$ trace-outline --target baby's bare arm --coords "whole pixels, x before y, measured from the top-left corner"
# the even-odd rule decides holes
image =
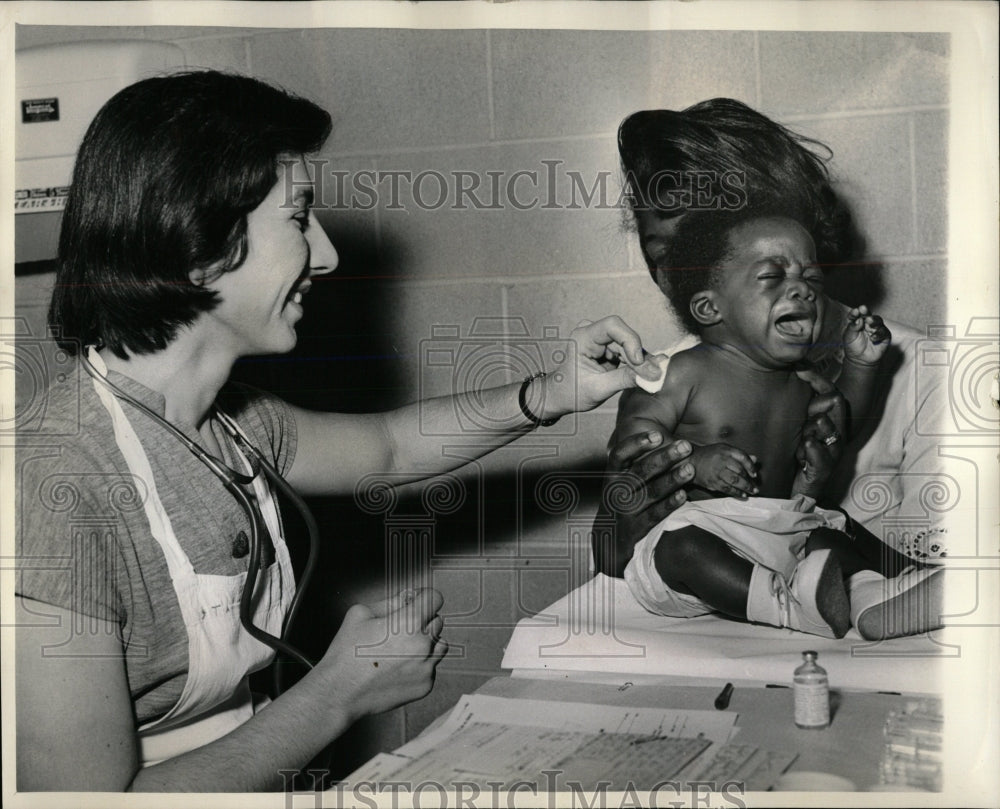
[[[623,395],[619,406],[618,421],[612,445],[630,437],[655,431],[663,435],[666,442],[681,437],[692,444],[691,460],[695,473],[692,483],[704,491],[700,495],[747,497],[758,493],[756,458],[739,448],[727,443],[718,442],[708,424],[704,423],[704,415],[691,417],[699,410],[695,400],[699,385],[704,385],[706,374],[713,375],[713,370],[704,356],[694,357],[682,353],[672,360],[662,389],[654,395],[632,390]],[[716,412],[717,397],[730,395],[731,391],[714,389],[708,385],[709,409]]]
[[[682,460],[692,451],[689,444],[672,440],[676,424],[669,395],[663,390],[654,395],[638,389],[624,391],[620,399],[615,430],[609,440],[609,450],[603,495],[592,533],[592,546],[596,571],[621,578],[638,541],[663,518],[687,499],[683,487],[693,476],[693,468]],[[628,453],[628,464],[622,463],[621,455],[623,451]]]
[[[881,361],[891,343],[891,333],[880,316],[871,314],[866,306],[860,306],[851,310],[850,317],[844,336],[844,360],[841,373],[837,380],[837,387],[849,404],[852,431],[856,430],[857,422],[867,417],[871,408],[878,382]]]
[[[628,438],[639,434],[654,431],[662,435],[665,442],[673,440],[678,421],[678,413],[669,393],[664,390],[651,394],[637,388],[625,391],[620,398],[615,430],[609,441],[609,446],[613,446]]]

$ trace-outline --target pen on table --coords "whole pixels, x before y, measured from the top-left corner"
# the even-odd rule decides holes
[[[725,710],[729,705],[734,686],[731,682],[728,682],[716,698],[714,702],[714,707],[719,710]]]

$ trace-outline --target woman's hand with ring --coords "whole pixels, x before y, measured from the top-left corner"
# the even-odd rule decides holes
[[[847,403],[842,395],[830,385],[829,392],[815,395],[808,408],[808,416],[802,432],[802,437],[796,451],[796,458],[800,468],[793,483],[792,494],[806,494],[817,500],[822,494],[823,488],[831,476],[842,452],[843,444],[841,440],[847,419]]]

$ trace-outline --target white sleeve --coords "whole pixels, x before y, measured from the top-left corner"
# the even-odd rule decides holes
[[[885,392],[881,417],[877,425],[853,456],[852,479],[844,491],[841,506],[870,531],[891,547],[916,559],[927,560],[947,555],[946,539],[949,514],[959,504],[963,486],[944,470],[941,450],[950,422],[948,366],[924,362],[937,350],[937,343],[900,324],[890,324],[894,345],[902,355]]]

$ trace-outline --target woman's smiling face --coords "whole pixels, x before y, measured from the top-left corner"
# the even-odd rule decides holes
[[[281,159],[276,171],[277,180],[268,195],[247,217],[247,255],[240,267],[211,281],[207,286],[219,293],[220,303],[203,317],[217,327],[217,337],[228,343],[235,356],[288,352],[294,347],[297,339],[295,325],[303,316],[303,298],[310,288],[310,276],[334,271],[338,263],[337,252],[312,213],[313,185],[305,161],[299,156]]]

